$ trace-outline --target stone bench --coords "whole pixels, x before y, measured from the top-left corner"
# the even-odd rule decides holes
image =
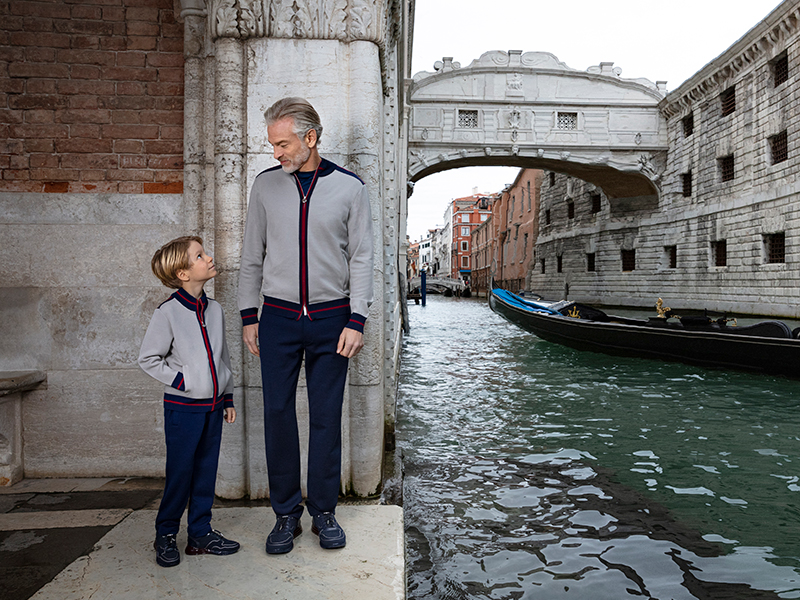
[[[0,486],[10,486],[22,479],[24,474],[23,443],[22,400],[25,392],[35,389],[46,382],[46,373],[42,371],[20,371],[6,372],[0,371]]]

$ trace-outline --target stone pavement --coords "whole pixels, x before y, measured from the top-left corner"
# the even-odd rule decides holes
[[[186,542],[185,522],[177,541],[183,557],[180,565],[167,569],[157,567],[152,546],[155,514],[163,483],[160,479],[77,479],[25,480],[9,488],[0,488],[0,595],[5,600],[78,600],[82,599],[143,600],[167,597],[200,600],[232,599],[321,600],[360,597],[372,600],[401,600],[405,598],[404,548],[402,508],[371,503],[341,503],[336,515],[348,535],[347,547],[339,551],[321,550],[307,514],[303,518],[304,533],[295,540],[295,550],[284,556],[267,556],[264,549],[265,538],[274,523],[274,516],[266,501],[216,501],[212,526],[243,545],[237,554],[225,557],[183,555]]]

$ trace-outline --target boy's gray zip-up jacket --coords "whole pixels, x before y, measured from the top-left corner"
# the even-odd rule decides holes
[[[351,312],[350,327],[361,332],[372,300],[373,260],[372,223],[368,193],[365,185],[357,176],[323,158],[305,196],[296,174],[285,173],[279,165],[257,175],[251,190],[240,266],[238,305],[245,325],[258,323],[258,307],[286,317],[298,319],[305,314],[311,319]]]
[[[138,363],[145,372],[165,385],[164,402],[167,409],[190,412],[208,412],[220,407],[233,407],[233,394],[234,384],[225,334],[224,313],[220,304],[204,295],[197,299],[182,289],[178,290],[155,310],[142,342]]]

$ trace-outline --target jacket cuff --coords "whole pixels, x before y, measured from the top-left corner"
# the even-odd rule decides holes
[[[361,333],[363,333],[364,327],[366,321],[366,317],[356,313],[352,313],[349,321],[346,327],[352,329]]]
[[[234,407],[233,396],[232,394],[224,394],[223,397],[223,408],[232,408]]]
[[[249,325],[258,324],[258,308],[249,308],[240,311],[243,326]]]
[[[185,384],[184,375],[180,372],[178,372],[175,378],[171,384],[171,387],[180,391],[185,391]]]

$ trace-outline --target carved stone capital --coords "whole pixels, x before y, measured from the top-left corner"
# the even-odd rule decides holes
[[[230,37],[240,38],[265,37],[300,39],[335,39],[345,41],[365,40],[379,43],[383,42],[383,31],[385,0],[209,0],[209,23],[211,38]]]

